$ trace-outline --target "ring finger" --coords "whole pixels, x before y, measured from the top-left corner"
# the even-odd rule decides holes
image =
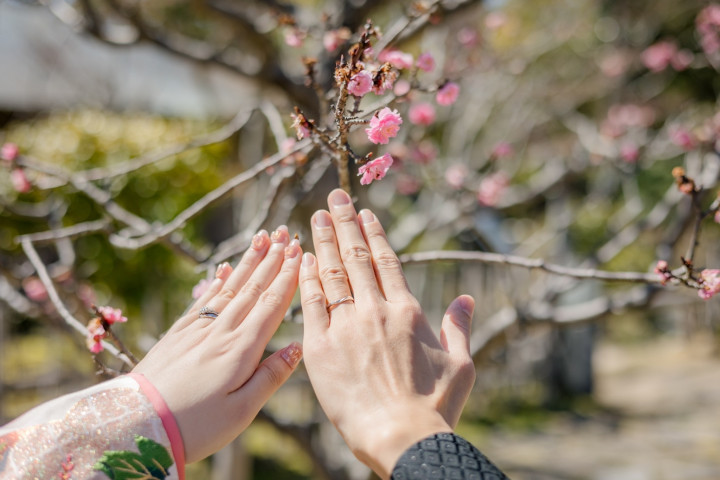
[[[337,241],[330,214],[324,210],[319,210],[314,214],[311,222],[313,241],[318,263],[319,274],[322,287],[328,302],[333,302],[352,295],[346,272],[339,253]]]

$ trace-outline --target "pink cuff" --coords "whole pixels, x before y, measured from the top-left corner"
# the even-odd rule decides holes
[[[158,390],[140,373],[131,372],[128,375],[139,384],[141,390],[145,396],[149,399],[153,406],[161,421],[170,441],[172,451],[177,467],[179,480],[185,480],[185,464],[184,445],[179,428],[173,415]]]

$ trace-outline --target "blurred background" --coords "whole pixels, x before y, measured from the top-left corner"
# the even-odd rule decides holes
[[[309,218],[339,181],[325,151],[293,142],[290,113],[296,105],[320,124],[329,120],[334,65],[369,18],[383,34],[380,41],[414,56],[429,52],[436,64],[432,70],[401,69],[394,94],[365,96],[359,106],[366,113],[390,98],[405,119],[397,139],[376,151],[392,153],[396,163],[384,179],[362,187],[352,171],[355,205],[377,212],[399,254],[446,250],[510,254],[582,269],[651,273],[661,259],[680,272],[685,257],[697,270],[720,268],[719,228],[710,207],[717,195],[720,69],[720,5],[705,1],[519,0],[376,1],[84,0],[0,0],[0,144],[18,146],[18,160],[3,159],[0,172],[0,420],[3,424],[37,404],[102,380],[82,337],[61,315],[19,241],[29,238],[69,314],[83,323],[92,318],[91,304],[119,307],[130,320],[115,331],[139,358],[189,305],[192,289],[222,261],[236,259],[257,229],[286,224],[310,251]],[[702,300],[693,287],[569,278],[515,266],[472,261],[413,261],[406,255],[408,281],[436,328],[449,301],[464,292],[477,298],[472,344],[479,376],[458,430],[514,479],[720,479],[720,371],[717,299]],[[188,467],[188,478],[237,479],[367,479],[372,475],[350,455],[318,406],[301,367],[245,433],[221,453]],[[302,338],[302,315],[293,308],[270,347]],[[434,88],[449,80],[460,84],[460,98],[453,106],[434,103]],[[679,165],[701,190],[695,195],[682,194],[671,171]],[[362,156],[372,150],[360,129],[349,137],[353,149]],[[315,85],[308,85],[304,57],[315,58]],[[106,351],[98,357],[111,368],[126,368]],[[424,119],[410,113],[420,104],[426,110]]]

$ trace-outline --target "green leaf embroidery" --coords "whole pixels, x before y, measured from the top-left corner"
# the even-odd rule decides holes
[[[173,464],[172,458],[165,447],[150,439],[137,435],[134,439],[140,453],[129,451],[106,451],[93,468],[102,471],[112,480],[163,480],[169,475],[168,470]]]

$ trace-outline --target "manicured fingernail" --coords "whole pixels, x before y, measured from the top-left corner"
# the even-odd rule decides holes
[[[363,224],[367,224],[371,223],[375,220],[375,216],[374,215],[371,211],[367,210],[362,210],[360,213],[360,217],[362,221]]]
[[[268,234],[265,230],[260,230],[257,234],[253,236],[252,241],[252,245],[254,249],[258,250],[262,248],[264,244]]]
[[[273,243],[286,243],[289,236],[287,227],[283,225],[279,227],[274,231],[270,237]]]
[[[303,254],[302,261],[302,266],[307,267],[314,265],[315,261],[315,260],[314,256],[309,252],[307,252]]]
[[[350,204],[351,200],[348,194],[344,191],[340,189],[335,189],[329,196],[329,203],[334,206],[340,206]]]
[[[332,221],[330,216],[327,211],[323,210],[316,212],[313,218],[315,226],[319,228],[326,228],[331,226]]]
[[[230,264],[228,262],[224,262],[217,266],[215,277],[218,278],[224,278],[229,272],[231,268]]]
[[[299,245],[299,240],[295,239],[293,239],[290,243],[285,249],[285,257],[288,258],[295,258],[300,250]]]
[[[302,357],[302,347],[298,342],[293,342],[288,346],[283,349],[281,356],[291,368],[295,368],[301,359]]]

